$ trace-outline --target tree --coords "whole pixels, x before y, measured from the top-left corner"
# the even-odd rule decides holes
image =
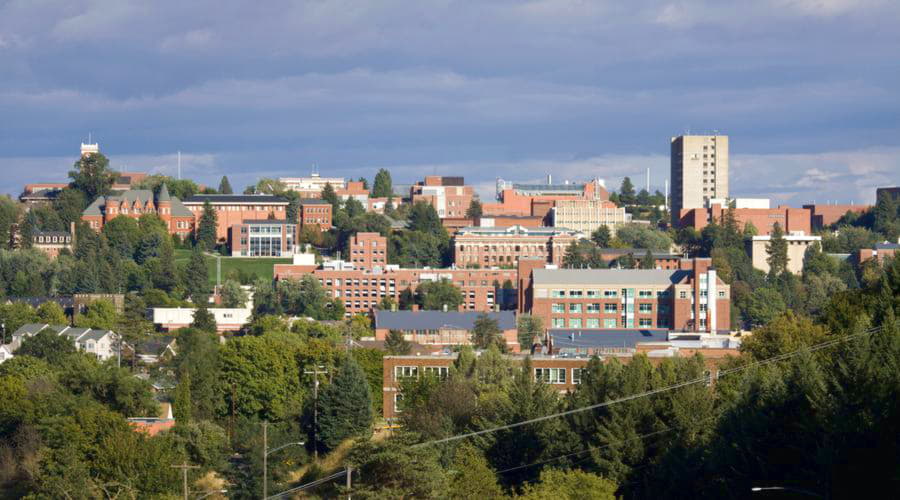
[[[84,314],[76,314],[74,323],[77,327],[107,330],[113,330],[117,323],[118,317],[115,306],[111,301],[104,299],[99,299],[93,301],[88,305]]]
[[[655,269],[656,265],[655,264],[655,260],[653,256],[651,251],[648,249],[642,258],[640,262],[640,269]]]
[[[121,258],[131,259],[133,258],[142,238],[142,233],[138,221],[133,218],[124,215],[120,215],[105,224],[101,232],[106,238],[108,244]]]
[[[300,223],[299,218],[300,214],[301,198],[295,191],[289,191],[285,194],[289,202],[286,212],[286,219],[295,224]]]
[[[517,325],[518,339],[520,347],[523,351],[530,351],[533,346],[536,338],[539,342],[545,332],[542,318],[539,316],[534,316],[530,314],[520,314],[517,318]]]
[[[563,267],[568,268],[600,268],[607,267],[599,250],[595,244],[585,239],[573,241],[566,249],[563,261]]]
[[[391,176],[388,170],[381,168],[377,173],[375,177],[372,192],[372,196],[376,198],[389,198],[393,196],[393,189]]]
[[[423,310],[442,310],[446,307],[447,311],[455,311],[463,302],[462,292],[450,280],[440,280],[421,283],[416,290],[415,301]]]
[[[201,251],[200,247],[195,247],[191,254],[190,258],[184,271],[185,279],[184,281],[186,290],[192,301],[196,304],[204,304],[208,301],[209,287],[209,280],[208,269],[206,259]]]
[[[409,216],[409,223],[408,227],[410,231],[414,231],[446,237],[447,233],[441,222],[440,218],[434,207],[429,203],[420,200],[411,206]]]
[[[236,280],[228,279],[222,285],[220,293],[221,293],[223,306],[227,308],[244,308],[248,300],[248,294]]]
[[[385,339],[384,348],[392,355],[408,355],[411,351],[411,344],[405,338],[402,332],[398,330],[391,329]]]
[[[218,240],[217,233],[217,215],[209,200],[205,200],[203,208],[203,213],[200,219],[196,238],[199,245],[205,250],[213,250],[216,246]]]
[[[464,443],[455,450],[454,458],[449,471],[448,498],[485,499],[498,499],[506,498],[497,482],[496,473],[492,470],[484,456],[479,449],[468,443]]]
[[[636,195],[634,186],[630,178],[626,176],[623,180],[619,192],[619,200],[622,204],[626,205],[630,205],[636,203]]]
[[[286,185],[279,180],[270,178],[260,178],[255,187],[254,192],[255,194],[259,194],[282,195],[287,189]]]
[[[69,172],[69,176],[72,180],[72,187],[80,191],[84,194],[86,199],[92,202],[99,196],[104,196],[108,194],[117,177],[117,173],[110,169],[108,158],[99,152],[82,156],[73,166],[74,169]]]
[[[336,193],[334,187],[330,183],[326,183],[322,190],[321,195],[321,199],[327,202],[332,205],[332,209],[335,215],[340,208],[341,203],[339,198]]]
[[[356,470],[360,471],[360,481],[354,483],[353,495],[363,498],[439,498],[447,495],[444,467],[440,464],[435,447],[414,447],[415,442],[412,436],[404,435],[382,441],[369,440],[356,445],[348,455],[348,462]]]
[[[36,313],[39,321],[46,324],[53,325],[67,325],[69,321],[62,307],[58,303],[51,301],[46,301],[37,308]]]
[[[205,304],[201,304],[194,312],[191,328],[206,332],[217,332],[217,324],[215,318],[209,311]]]
[[[612,238],[610,230],[608,226],[604,224],[597,228],[591,235],[591,241],[596,245],[601,248],[605,248],[609,247],[610,242]]]
[[[218,193],[223,194],[233,194],[233,190],[231,185],[227,176],[223,176],[219,184]]]
[[[821,343],[827,339],[828,333],[825,327],[816,324],[808,317],[796,315],[793,311],[787,310],[756,330],[741,343],[741,352],[748,354],[753,360],[762,360],[796,351],[803,347],[809,347]]]
[[[540,475],[540,482],[526,485],[520,498],[524,500],[542,500],[587,498],[601,500],[613,500],[617,498],[616,494],[617,488],[616,484],[604,478],[591,473],[578,470],[570,470],[566,471],[551,468],[543,470]]]
[[[784,238],[784,233],[780,224],[776,222],[771,233],[771,238],[767,246],[766,251],[768,255],[767,260],[769,267],[769,277],[778,276],[787,271],[788,259],[788,246],[787,242]]]
[[[64,188],[54,201],[54,208],[67,230],[71,223],[80,223],[82,214],[87,205],[85,195],[82,191],[71,188]]]
[[[755,326],[765,325],[787,309],[783,298],[774,288],[768,287],[761,287],[756,289],[751,293],[746,313],[748,321]]]
[[[329,450],[336,448],[345,439],[351,437],[368,437],[371,433],[371,426],[373,418],[371,396],[365,374],[353,358],[348,358],[338,371],[331,384],[327,385],[320,395],[319,400],[318,435],[320,442]]]
[[[882,234],[886,240],[895,241],[900,230],[900,224],[898,224],[898,204],[893,195],[885,189],[879,195],[873,210],[873,217],[874,219],[872,229]]]
[[[471,342],[477,347],[481,349],[485,349],[492,345],[496,345],[502,349],[506,347],[505,340],[502,336],[502,331],[500,330],[498,321],[485,313],[481,313],[476,319],[473,326]]]
[[[474,198],[473,198],[470,203],[465,214],[466,218],[472,219],[481,217],[483,213],[482,205],[480,201]]]
[[[174,360],[174,364],[179,380],[184,381],[189,374],[190,388],[191,416],[196,419],[211,419],[215,417],[222,401],[225,390],[221,385],[222,373],[219,353],[222,348],[214,329],[209,331],[189,328],[180,331],[178,339],[177,354]]]
[[[45,360],[52,365],[58,365],[69,354],[76,352],[76,348],[73,341],[67,336],[58,334],[50,329],[46,329],[34,335],[26,338],[25,338],[16,353],[17,356],[30,356]]]
[[[186,371],[181,377],[176,388],[172,408],[174,417],[179,425],[185,425],[189,423],[191,419],[191,409],[192,405],[190,372]]]
[[[625,224],[617,229],[615,240],[620,242],[621,246],[625,246],[663,252],[669,252],[672,245],[672,239],[665,233],[640,224]]]

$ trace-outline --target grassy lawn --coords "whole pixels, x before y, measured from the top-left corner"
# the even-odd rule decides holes
[[[235,269],[239,269],[246,273],[250,273],[266,279],[272,279],[274,266],[276,264],[292,263],[292,259],[288,258],[251,258],[221,257],[221,270],[222,280],[224,281],[229,272]],[[214,285],[216,281],[216,259],[209,256],[204,256],[206,261],[210,279],[210,284]],[[190,250],[175,250],[175,259],[177,264],[182,265],[186,264],[189,259],[191,252]]]

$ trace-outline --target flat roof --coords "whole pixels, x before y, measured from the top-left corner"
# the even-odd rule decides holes
[[[585,349],[611,347],[634,348],[636,344],[647,342],[659,342],[668,340],[668,329],[552,329],[549,331],[554,349]]]
[[[681,270],[610,269],[552,269],[540,268],[532,271],[535,284],[590,285],[668,285],[679,283],[685,277],[690,275],[691,271]]]
[[[211,203],[268,203],[287,204],[288,200],[280,196],[270,195],[232,195],[210,194],[198,194],[186,198],[183,203],[189,204],[204,203],[208,201]]]
[[[455,328],[467,330],[472,330],[477,318],[484,314],[497,321],[501,330],[516,329],[515,311],[490,312],[426,311],[375,311],[375,327],[402,330],[437,330],[443,328]]]

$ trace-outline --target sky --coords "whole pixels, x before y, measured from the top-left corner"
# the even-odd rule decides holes
[[[751,2],[622,0],[414,0],[215,1],[125,0],[0,0],[0,193],[18,194],[27,182],[64,182],[82,143],[93,137],[116,169],[176,175],[176,151],[182,151],[182,175],[215,187],[223,174],[239,189],[265,177],[308,175],[314,164],[322,175],[372,178],[378,168],[389,168],[396,183],[412,183],[427,174],[462,175],[486,197],[491,197],[496,178],[530,182],[552,174],[555,181],[601,178],[616,189],[626,174],[643,187],[649,167],[651,189],[661,189],[669,174],[669,140],[675,135],[719,132],[730,136],[732,197],[771,197],[774,204],[874,202],[874,187],[900,184],[900,2],[893,0],[755,0]]]

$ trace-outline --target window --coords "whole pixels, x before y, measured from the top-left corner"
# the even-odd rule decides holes
[[[639,321],[639,326],[644,327],[652,327],[653,325],[652,319],[646,318],[640,318]]]
[[[586,326],[584,327],[591,329],[596,329],[600,327],[600,322],[599,318],[587,318],[586,321]]]
[[[600,296],[600,294],[598,290],[587,290],[586,292],[586,296],[590,298],[595,298]]]
[[[572,313],[581,313],[582,311],[582,305],[577,303],[572,303],[574,304],[569,304],[569,312]]]
[[[565,304],[552,303],[551,308],[552,313],[565,313]]]
[[[617,291],[615,290],[604,290],[604,297],[617,297]]]
[[[394,412],[397,413],[402,413],[403,411],[402,407],[403,395],[400,393],[395,393],[394,398]]]
[[[562,318],[553,318],[552,321],[552,326],[555,328],[564,328],[565,326],[565,320]]]
[[[582,327],[582,323],[580,318],[570,318],[569,321],[569,327],[572,328],[580,328]]]
[[[679,294],[679,298],[682,299],[686,299],[687,297],[686,292],[684,291],[680,291]]]
[[[653,308],[652,304],[642,303],[643,304],[639,304],[639,312],[644,313],[652,313],[653,309]]]
[[[597,303],[586,304],[586,312],[589,313],[599,313],[600,311],[600,305],[601,304]]]
[[[611,303],[607,303],[605,304],[604,305],[604,312],[607,313],[616,313],[618,309],[617,308],[617,304]]]
[[[572,383],[575,384],[580,384],[582,376],[582,368],[573,368],[572,371]]]
[[[639,291],[639,297],[642,298],[650,298],[653,296],[652,291],[648,290],[643,290]]]
[[[582,297],[583,293],[583,291],[581,290],[571,290],[569,294],[570,297]]]
[[[426,376],[433,376],[443,380],[447,378],[449,374],[449,367],[443,366],[427,366],[423,369]]]
[[[718,297],[723,298],[725,297],[725,292],[723,291],[719,291],[718,293]]]
[[[607,328],[608,329],[617,327],[617,320],[614,318],[605,318],[603,321],[603,328]]]
[[[553,384],[566,384],[566,368],[535,368],[535,380],[541,382]]]
[[[395,380],[400,380],[404,378],[414,378],[418,376],[418,367],[414,366],[395,366]]]
[[[563,290],[552,290],[551,292],[551,296],[552,298],[556,298],[565,297],[565,291]]]

